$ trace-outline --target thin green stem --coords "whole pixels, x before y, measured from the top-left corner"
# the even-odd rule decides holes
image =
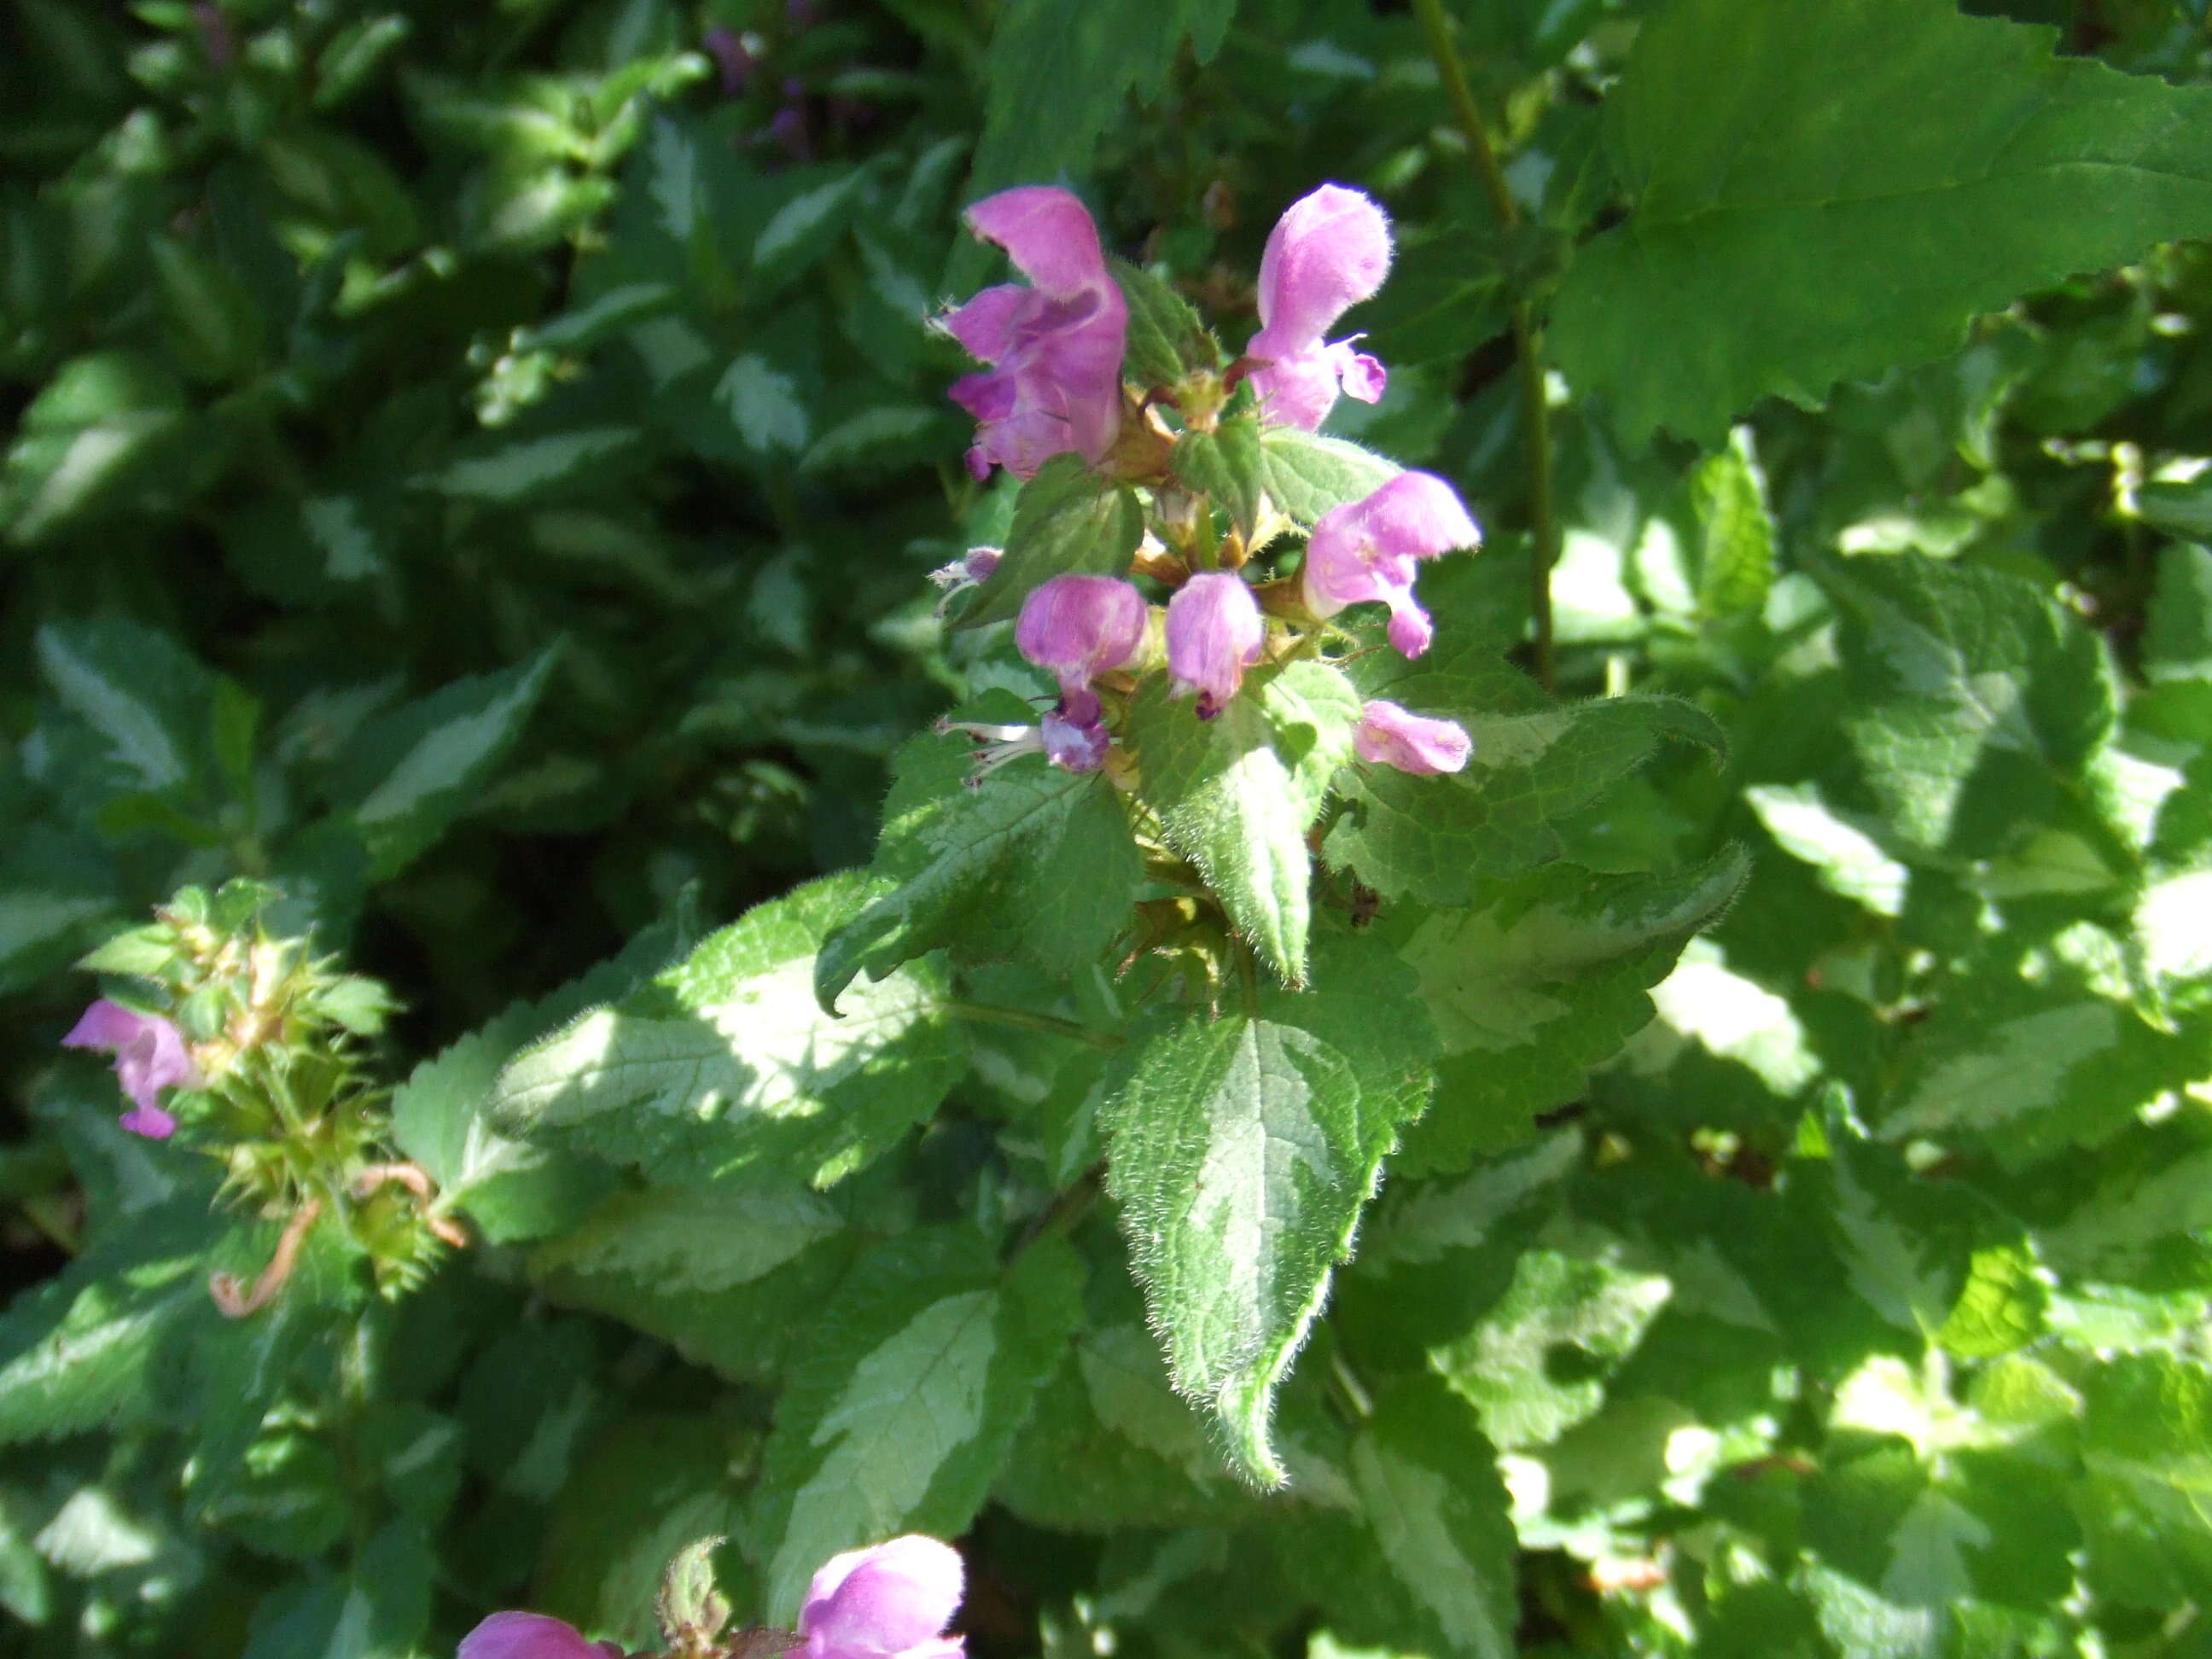
[[[941,1005],[952,1016],[981,1024],[989,1024],[1066,1037],[1105,1051],[1121,1047],[1121,1037],[1097,1031],[1074,1021],[1029,1011],[955,1000]]]
[[[1103,1192],[1108,1165],[1102,1160],[1084,1171],[1071,1186],[1056,1194],[1023,1230],[1006,1257],[1010,1261],[1017,1258],[1044,1237],[1063,1236],[1072,1231],[1095,1204]]]
[[[1559,544],[1553,477],[1553,451],[1548,402],[1534,307],[1523,298],[1514,306],[1512,331],[1516,350],[1528,480],[1532,538],[1530,599],[1534,658],[1538,678],[1548,691],[1556,688],[1551,580]],[[1467,141],[1470,162],[1502,230],[1511,231],[1522,219],[1479,106],[1459,63],[1441,0],[1411,0],[1456,122]]]
[[[1553,446],[1546,373],[1541,363],[1532,307],[1525,300],[1514,307],[1513,325],[1527,458],[1531,537],[1530,604],[1534,659],[1537,678],[1547,691],[1557,690],[1551,577],[1557,556],[1559,537],[1553,489]]]
[[[1520,215],[1476,100],[1461,68],[1451,40],[1449,25],[1440,0],[1413,0],[1413,8],[1455,117],[1468,141],[1471,161],[1502,228],[1511,229],[1519,223]]]

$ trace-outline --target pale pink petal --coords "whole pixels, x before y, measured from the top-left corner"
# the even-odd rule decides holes
[[[1265,623],[1250,589],[1239,576],[1224,571],[1196,574],[1170,599],[1164,631],[1172,689],[1177,696],[1197,692],[1199,716],[1212,719],[1237,693],[1245,670],[1258,661],[1265,642]]]
[[[456,1659],[605,1659],[613,1650],[610,1645],[591,1643],[568,1625],[550,1617],[525,1612],[503,1612],[491,1614],[462,1638]]]
[[[1359,516],[1364,535],[1389,554],[1398,557],[1427,557],[1479,544],[1481,533],[1450,484],[1430,473],[1409,470],[1397,474],[1351,509]]]
[[[1371,404],[1379,403],[1387,390],[1387,371],[1382,364],[1370,354],[1352,352],[1347,343],[1328,348],[1336,356],[1337,368],[1344,393],[1358,401]]]
[[[149,1018],[104,998],[89,1006],[77,1022],[60,1041],[65,1047],[115,1052],[136,1036]]]
[[[1100,674],[1126,665],[1136,655],[1145,635],[1149,609],[1141,593],[1131,584],[1115,577],[1069,574],[1053,577],[1032,591],[1024,602],[1016,626],[1016,647],[1026,659],[1054,674],[1065,692],[1082,690]]]
[[[1011,283],[983,289],[962,306],[937,318],[935,325],[955,339],[972,356],[986,363],[997,363],[1012,349],[1017,325],[1036,307],[1037,291]]]
[[[122,1115],[118,1121],[120,1127],[128,1132],[149,1139],[162,1140],[172,1137],[177,1127],[177,1121],[172,1115],[157,1106],[139,1106]]]
[[[1456,772],[1465,768],[1471,751],[1471,741],[1464,729],[1451,720],[1414,714],[1395,702],[1373,699],[1364,705],[1363,716],[1354,737],[1354,750],[1360,759],[1423,776]]]
[[[991,373],[967,375],[951,388],[951,397],[979,420],[979,431],[968,463],[979,478],[997,464],[1027,479],[1054,454],[1074,451],[1093,464],[1103,460],[1119,434],[1121,410],[1120,373],[1127,332],[1127,306],[1106,265],[1097,232],[1079,199],[1057,187],[1027,186],[994,195],[970,208],[968,219],[977,233],[1003,246],[1036,286],[988,289],[939,322],[980,360],[996,365]]]
[[[872,1547],[835,1556],[814,1575],[798,1626],[810,1659],[877,1659],[880,1656],[960,1651],[958,1641],[945,1644],[938,1639],[961,1602],[965,1574],[959,1553],[934,1538],[909,1534]]]
[[[1246,356],[1267,362],[1249,374],[1264,422],[1290,426],[1308,431],[1318,430],[1340,395],[1338,370],[1326,347],[1315,345],[1301,350],[1271,351],[1265,334],[1254,337]]]
[[[1379,207],[1361,191],[1327,183],[1292,204],[1272,229],[1263,256],[1259,279],[1259,310],[1265,331],[1279,339],[1315,344],[1347,308],[1374,295],[1387,276],[1393,253],[1389,222]]]
[[[1407,590],[1390,596],[1391,615],[1385,631],[1392,647],[1410,659],[1424,654],[1433,641],[1433,622]]]
[[[1004,248],[1012,261],[1037,289],[1058,297],[1102,286],[1112,287],[1097,230],[1088,211],[1073,193],[1054,186],[1031,185],[1003,191],[971,205],[963,216],[975,234]]]

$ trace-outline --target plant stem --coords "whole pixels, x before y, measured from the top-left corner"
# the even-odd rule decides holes
[[[1557,688],[1550,581],[1559,542],[1553,483],[1553,450],[1548,404],[1534,307],[1524,297],[1514,304],[1512,321],[1528,470],[1532,539],[1530,602],[1534,662],[1538,678],[1547,691]],[[1471,164],[1502,231],[1512,231],[1522,219],[1477,102],[1459,64],[1441,0],[1411,0],[1457,124],[1467,140]]]
[[[1528,464],[1531,533],[1530,607],[1536,677],[1547,693],[1557,690],[1551,581],[1559,542],[1553,475],[1553,448],[1546,375],[1536,340],[1532,307],[1524,300],[1514,307],[1513,325]]]
[[[1085,1170],[1071,1186],[1055,1195],[1023,1230],[1006,1259],[1015,1260],[1044,1237],[1065,1235],[1074,1228],[1094,1205],[1103,1191],[1108,1165],[1102,1160]]]
[[[1121,1038],[1094,1030],[1074,1021],[1029,1011],[951,1000],[942,1006],[956,1018],[1066,1037],[1105,1051],[1120,1047]]]

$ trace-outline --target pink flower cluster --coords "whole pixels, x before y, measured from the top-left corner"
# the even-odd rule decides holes
[[[811,1583],[790,1652],[811,1659],[958,1659],[965,1652],[962,1638],[943,1634],[962,1598],[965,1575],[958,1553],[939,1540],[911,1534],[869,1548],[837,1554],[818,1570]],[[501,1612],[485,1619],[461,1641],[456,1659],[624,1659],[621,1648],[609,1642],[592,1643],[562,1620],[525,1612]]]
[[[1075,196],[1052,186],[1026,186],[989,197],[968,211],[972,228],[1005,248],[1031,283],[986,289],[939,324],[990,368],[957,382],[951,393],[980,421],[969,465],[981,478],[997,464],[1027,479],[1052,455],[1073,451],[1095,466],[1113,450],[1125,408],[1121,372],[1128,315],[1091,219]],[[1387,217],[1364,193],[1332,183],[1295,202],[1272,229],[1260,267],[1260,325],[1243,360],[1263,422],[1316,430],[1342,393],[1374,403],[1386,388],[1384,366],[1346,341],[1325,337],[1346,310],[1375,295],[1389,270],[1393,249]],[[1147,665],[1151,607],[1136,585],[1115,576],[1068,574],[1051,578],[1030,592],[1016,625],[1017,648],[1058,682],[1060,698],[1036,727],[958,723],[954,726],[988,743],[979,774],[1027,753],[1076,773],[1104,767],[1111,743],[1096,683],[1105,674]],[[1449,483],[1428,472],[1406,471],[1364,497],[1325,513],[1313,527],[1298,583],[1306,613],[1323,622],[1355,603],[1376,602],[1389,608],[1390,643],[1408,658],[1426,651],[1434,629],[1413,593],[1419,562],[1479,544],[1481,533]],[[1203,569],[1184,579],[1168,600],[1159,639],[1173,695],[1193,698],[1199,719],[1217,717],[1268,650],[1269,625],[1250,585],[1235,571]],[[1378,701],[1368,705],[1355,745],[1362,760],[1424,774],[1459,769],[1468,757],[1466,734],[1457,726]],[[948,567],[947,580],[983,580]]]

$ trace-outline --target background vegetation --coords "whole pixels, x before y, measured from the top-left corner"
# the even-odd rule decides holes
[[[25,1654],[434,1655],[494,1607],[534,1606],[634,1645],[651,1641],[651,1588],[678,1547],[725,1532],[724,1585],[760,1611],[795,1504],[861,1492],[831,1523],[963,1535],[971,1652],[2191,1654],[2212,1640],[2212,44],[2195,0],[1492,0],[1406,8],[1347,0],[498,0],[15,1],[0,21],[0,1062],[11,1105],[0,1237],[0,1607]],[[1373,192],[1400,235],[1391,284],[1346,321],[1393,370],[1378,408],[1340,403],[1329,429],[1454,481],[1490,542],[1423,579],[1439,623],[1518,674],[1496,708],[1662,692],[1681,700],[1468,796],[1434,861],[1367,851],[1480,942],[1444,963],[1437,1105],[1410,1132],[1276,1410],[1287,1489],[1255,1493],[1226,1434],[1171,1393],[1094,1164],[1097,1048],[1019,1026],[965,1026],[933,1118],[823,1189],[699,1184],[623,1146],[498,1139],[477,1114],[509,1057],[763,900],[869,860],[895,750],[969,690],[988,648],[941,627],[927,573],[1009,529],[1013,486],[968,477],[957,348],[923,320],[1000,273],[957,214],[992,188],[1061,179],[1083,191],[1109,242],[1246,338],[1261,245],[1280,209],[1325,179]],[[121,1133],[112,1079],[56,1043],[97,988],[70,965],[187,884],[271,884],[268,924],[389,983],[401,1009],[358,1057],[473,1243],[313,1261],[265,1317],[221,1319],[204,1274],[267,1260],[277,1219],[210,1200],[201,1158]],[[821,1454],[837,1393],[934,1308],[999,1297],[977,1370]],[[981,1000],[1101,1026],[1112,981],[967,967]],[[1736,850],[1751,874],[1725,915],[1674,885]],[[939,1434],[903,1508],[877,1473]],[[773,912],[810,957],[837,904]]]

